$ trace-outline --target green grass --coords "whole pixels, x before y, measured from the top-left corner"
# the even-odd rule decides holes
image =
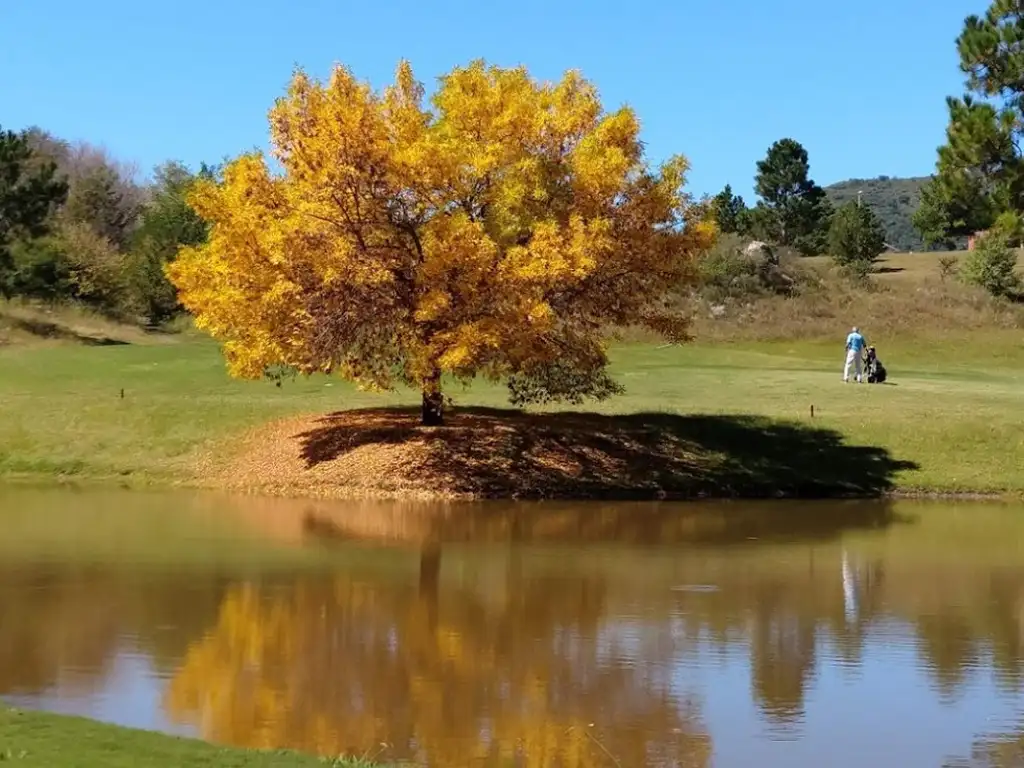
[[[880,387],[841,384],[843,328],[837,328],[835,341],[749,342],[667,348],[641,344],[618,347],[613,354],[614,369],[628,393],[594,408],[602,413],[659,412],[682,414],[753,415],[837,431],[851,444],[884,448],[896,460],[915,462],[919,468],[900,471],[895,480],[899,488],[951,492],[1024,491],[1024,431],[1019,426],[1024,407],[1024,350],[1019,331],[970,331],[929,340],[927,336],[878,339],[880,354],[890,371],[891,383]],[[118,480],[128,484],[173,482],[187,478],[198,450],[225,445],[250,427],[296,412],[316,412],[416,402],[412,392],[383,396],[361,393],[339,381],[321,377],[275,385],[229,380],[215,344],[185,337],[176,344],[87,346],[70,345],[12,346],[0,350],[0,478]],[[501,387],[477,386],[467,392],[450,390],[460,405],[504,406],[506,393]]]
[[[158,768],[214,767],[219,768],[300,768],[306,767],[369,768],[372,763],[362,760],[326,760],[284,751],[258,751],[221,748],[201,741],[172,737],[150,732],[101,724],[86,719],[10,709],[0,707],[0,761],[18,768]]]

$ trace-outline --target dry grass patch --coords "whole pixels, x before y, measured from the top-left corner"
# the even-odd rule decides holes
[[[951,332],[959,334],[968,331],[997,332],[1024,329],[1024,306],[992,298],[979,289],[964,285],[951,278],[941,279],[929,255],[904,256],[903,261],[919,258],[928,264],[904,267],[896,266],[895,257],[881,263],[881,272],[860,283],[841,276],[820,259],[801,259],[791,263],[792,271],[800,275],[798,289],[790,296],[758,295],[728,300],[714,308],[706,302],[695,307],[695,335],[703,342],[835,338],[851,325],[868,326],[876,337],[939,337]]]

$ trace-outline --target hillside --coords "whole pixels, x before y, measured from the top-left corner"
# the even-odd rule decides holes
[[[858,191],[862,193],[862,203],[870,208],[882,223],[887,234],[887,243],[900,251],[919,251],[924,249],[924,245],[912,224],[911,218],[919,203],[921,189],[930,177],[897,178],[881,176],[874,179],[851,179],[833,184],[824,188],[833,205],[838,206],[848,201],[857,199]]]

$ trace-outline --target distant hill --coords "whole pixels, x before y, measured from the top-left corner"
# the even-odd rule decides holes
[[[923,242],[911,223],[911,217],[919,205],[921,188],[929,181],[929,177],[897,178],[881,176],[873,179],[851,179],[826,186],[825,190],[832,203],[837,207],[848,201],[857,199],[858,191],[862,193],[862,204],[869,206],[884,226],[887,236],[886,242],[900,251],[919,251],[924,249]]]

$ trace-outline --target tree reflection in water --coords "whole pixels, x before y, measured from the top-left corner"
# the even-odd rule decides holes
[[[984,676],[1012,696],[1024,691],[1024,570],[1021,564],[1024,516],[973,506],[968,515],[943,507],[925,510],[916,525],[895,525],[889,504],[757,506],[593,505],[586,508],[498,505],[477,516],[364,515],[353,520],[376,531],[346,529],[349,520],[321,505],[267,505],[266,520],[284,526],[288,548],[310,538],[339,552],[319,550],[316,567],[236,565],[230,574],[196,560],[153,568],[140,560],[71,562],[71,557],[0,559],[0,695],[27,696],[103,688],[114,674],[112,660],[124,649],[147,656],[162,674],[174,675],[166,694],[166,709],[214,740],[257,746],[289,746],[328,754],[376,752],[381,741],[392,745],[387,755],[445,764],[610,765],[605,748],[623,765],[707,765],[713,742],[739,732],[731,711],[710,720],[712,694],[692,671],[709,671],[728,650],[727,663],[749,668],[750,698],[765,725],[792,731],[805,727],[805,709],[833,707],[835,693],[813,688],[821,668],[857,669],[864,657],[896,655],[943,697],[959,701]],[[1012,731],[978,735],[972,764],[1000,766],[1021,763],[1024,739]],[[387,552],[364,543],[373,537],[387,543]],[[749,755],[756,758],[760,735],[749,740]]]
[[[339,576],[331,580],[305,579],[288,586],[246,584],[226,595],[216,629],[188,651],[185,663],[168,690],[168,708],[177,717],[200,724],[205,738],[250,746],[298,748],[323,754],[366,754],[386,742],[389,757],[447,765],[515,760],[516,764],[534,766],[590,766],[606,762],[608,752],[624,765],[704,766],[712,748],[689,703],[676,700],[666,683],[646,667],[600,653],[601,624],[605,619],[605,585],[597,578],[529,578],[509,589],[501,604],[486,604],[476,594],[446,591],[440,600],[430,551],[424,552],[421,583],[387,587]]]

